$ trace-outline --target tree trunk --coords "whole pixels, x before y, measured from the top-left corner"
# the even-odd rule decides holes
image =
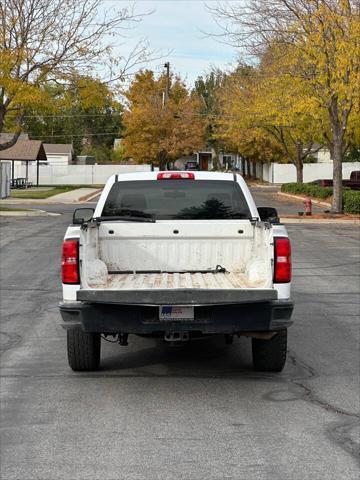
[[[333,195],[331,211],[334,213],[342,213],[342,161],[343,143],[343,139],[341,134],[336,134],[334,131],[333,159]]]
[[[15,134],[14,132],[12,139],[6,142],[2,143],[0,143],[0,151],[7,149],[11,147],[16,144],[17,141],[20,136],[20,130],[18,130]]]
[[[296,164],[295,162],[297,178],[297,183],[303,183],[303,144],[300,140],[296,140]]]
[[[260,161],[260,180],[262,181],[264,180],[263,171],[264,162],[262,161]]]
[[[296,163],[296,173],[297,183],[303,183],[303,165],[302,160],[300,163]]]
[[[4,105],[2,104],[0,104],[0,133],[2,133],[3,128],[4,124],[5,110]]]
[[[212,149],[212,169],[216,171],[220,170],[219,169],[219,156],[218,151],[214,146]]]
[[[241,157],[241,174],[244,178],[245,176],[245,158],[243,157]]]
[[[159,169],[162,170],[162,171],[167,169],[167,156],[166,152],[163,151],[159,153]]]

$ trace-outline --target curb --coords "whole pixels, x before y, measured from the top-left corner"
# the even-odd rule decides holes
[[[248,184],[248,187],[251,188],[256,188],[271,189],[269,188],[275,189],[280,187],[282,185],[278,184],[268,184],[270,185],[258,184],[254,183],[252,184]]]
[[[0,216],[9,217],[19,216],[26,217],[50,216],[60,216],[63,214],[51,212],[47,212],[43,210],[39,210],[25,211],[27,210],[22,211],[16,210],[12,211],[8,210],[9,211],[0,211]]]
[[[25,205],[29,205],[33,204],[33,205],[54,204],[60,204],[60,202],[52,202],[45,199],[22,199],[8,198],[10,199],[6,199],[0,200],[0,206],[13,205],[20,204]]]
[[[299,200],[305,201],[308,197],[297,195],[290,194],[282,192],[277,192],[278,195],[282,196]],[[321,201],[311,198],[312,203],[315,203],[313,204],[329,207],[331,207],[331,204],[326,202]]]
[[[302,219],[281,217],[280,219],[280,223],[287,224],[313,224],[311,225],[318,224],[346,224],[354,226],[359,226],[360,228],[360,220],[358,219],[348,219],[350,220],[342,219]]]
[[[97,196],[102,192],[103,188],[102,188],[94,192],[93,192],[82,197],[78,198],[78,200],[76,201],[81,202],[88,201]]]

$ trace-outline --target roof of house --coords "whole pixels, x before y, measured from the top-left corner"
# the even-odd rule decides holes
[[[72,144],[46,144],[45,142],[44,147],[46,154],[60,154],[67,155],[72,154],[73,150],[73,148]]]
[[[0,150],[0,160],[30,161],[41,160],[47,160],[46,154],[43,145],[41,141],[37,140],[18,140],[16,144],[9,148],[4,150]]]

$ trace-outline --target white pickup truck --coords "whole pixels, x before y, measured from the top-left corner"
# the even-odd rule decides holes
[[[287,329],[291,324],[293,304],[290,298],[291,276],[291,246],[285,227],[279,223],[275,208],[257,208],[243,179],[239,174],[223,173],[168,171],[114,175],[108,180],[95,209],[83,208],[75,210],[72,223],[66,231],[62,252],[63,301],[59,304],[63,327],[67,329],[67,345],[69,365],[75,371],[93,370],[99,367],[101,337],[117,340],[120,345],[127,345],[129,334],[163,338],[167,342],[186,342],[203,336],[222,335],[227,343],[231,343],[234,336],[251,337],[254,368],[265,371],[282,371],[286,360]]]

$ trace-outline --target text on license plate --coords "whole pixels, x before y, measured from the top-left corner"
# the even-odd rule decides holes
[[[179,306],[163,305],[159,307],[159,321],[184,320],[194,320],[194,307],[190,306]]]

